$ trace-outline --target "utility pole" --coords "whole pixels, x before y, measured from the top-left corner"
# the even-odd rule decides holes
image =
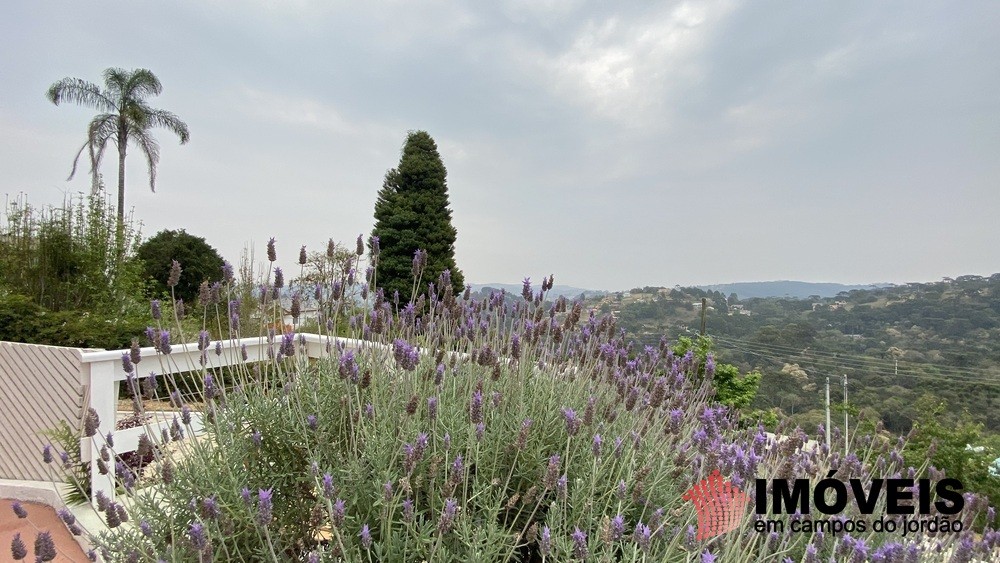
[[[847,406],[848,402],[847,387],[847,376],[845,373],[843,376],[844,402],[844,434],[845,458],[848,454],[848,413]]]
[[[700,333],[703,338],[705,336],[706,328],[706,317],[707,303],[707,299],[703,297],[701,301],[701,329]]]
[[[831,417],[830,394],[830,378],[828,374],[826,378],[826,429],[825,434],[826,440],[827,452],[830,452],[831,444]]]

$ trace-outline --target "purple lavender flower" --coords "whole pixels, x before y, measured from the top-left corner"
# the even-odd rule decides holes
[[[523,281],[522,292],[522,296],[524,300],[530,302],[533,298],[533,294],[531,286],[530,278],[526,277]]]
[[[312,430],[316,430],[318,426],[318,420],[316,415],[311,414],[306,417],[307,426]]]
[[[584,559],[588,556],[587,539],[587,534],[578,528],[574,528],[574,531],[571,535],[574,546],[573,550],[574,556],[578,559]]]
[[[204,396],[205,400],[209,401],[213,399],[217,396],[217,391],[212,374],[206,374],[204,377]]]
[[[161,353],[169,355],[172,350],[170,342],[170,335],[169,331],[164,330],[159,332],[159,350]]]
[[[394,357],[398,366],[407,371],[413,371],[419,361],[419,350],[402,339],[396,339],[393,344],[394,350]]]
[[[321,559],[319,553],[315,552],[316,551],[312,551],[308,554],[307,559],[307,563],[320,563]]]
[[[369,420],[373,420],[375,416],[375,412],[374,407],[371,403],[366,403],[364,410],[365,417],[369,419]]]
[[[482,392],[477,389],[473,395],[470,404],[470,421],[474,424],[481,423],[483,419],[482,412]]]
[[[251,439],[255,446],[260,447],[262,444],[262,434],[259,430],[255,430],[251,435]]]
[[[335,527],[339,528],[343,525],[345,518],[345,502],[339,498],[333,503],[332,512],[332,521]]]
[[[142,520],[139,524],[140,530],[145,537],[151,537],[153,533],[152,527],[146,520]]]
[[[27,556],[27,549],[21,537],[20,533],[16,533],[13,538],[11,544],[11,551],[13,560],[18,561],[25,559]]]
[[[273,513],[272,493],[272,489],[259,489],[258,498],[258,504],[257,521],[261,526],[266,526],[271,522]]]
[[[267,244],[267,257],[270,262],[276,262],[275,238],[271,237]]]
[[[25,510],[20,502],[14,501],[11,506],[14,513],[19,519],[27,518],[28,514],[26,510]]]
[[[647,553],[650,547],[652,534],[649,526],[645,525],[641,522],[638,522],[635,527],[633,535],[633,539],[643,552]]]
[[[167,282],[167,286],[171,288],[175,287],[179,282],[180,277],[182,271],[180,263],[176,260],[172,260],[171,266]]]
[[[551,531],[548,526],[544,526],[541,533],[541,537],[539,543],[539,549],[542,556],[546,557],[551,554]]]
[[[437,397],[432,396],[427,398],[427,409],[428,419],[432,421],[436,419],[437,413],[438,401]]]
[[[53,459],[50,445],[43,445],[43,461],[48,464],[52,463]]]
[[[65,508],[62,508],[57,511],[57,514],[60,518],[67,526],[71,526],[75,524],[76,520],[75,516],[72,512]]]
[[[99,511],[103,512],[107,511],[110,501],[106,495],[102,491],[98,490],[95,495],[96,503]]]
[[[126,352],[121,355],[122,363],[122,368],[125,373],[129,374],[133,372],[135,368],[132,361],[131,352]]]
[[[818,560],[817,555],[817,548],[812,542],[806,545],[804,560],[803,558],[804,563],[817,563]]]
[[[414,515],[414,502],[408,498],[403,501],[402,505],[403,509],[403,518],[405,522],[412,522]]]
[[[251,491],[247,487],[243,487],[240,493],[242,500],[249,505],[251,501],[252,495]]]
[[[623,537],[625,528],[624,516],[621,514],[617,514],[611,521],[610,525],[611,539],[613,541],[619,540]]]
[[[429,444],[429,435],[426,433],[420,433],[417,437],[415,442],[418,455],[422,456],[426,450]]]
[[[120,518],[118,508],[118,504],[110,501],[105,512],[107,525],[107,526],[112,529],[116,528],[121,525],[122,521]]]
[[[34,544],[34,552],[36,556],[36,561],[51,561],[55,559],[57,555],[54,541],[49,532],[44,531],[37,534]]]
[[[475,433],[477,442],[482,441],[485,433],[485,424],[482,422],[476,424],[475,429]]]
[[[349,350],[340,355],[339,362],[338,372],[342,378],[354,381],[356,380],[359,372],[359,368],[353,350]]]
[[[549,459],[543,483],[545,489],[552,489],[556,484],[558,478],[560,465],[561,460],[559,454],[553,454]]]
[[[195,550],[201,552],[207,548],[208,543],[204,527],[201,523],[195,522],[189,527],[188,534],[189,538]]]
[[[335,488],[332,475],[327,473],[322,476],[322,485],[323,493],[324,497],[328,499],[332,499],[335,493]]]
[[[207,519],[217,519],[221,514],[215,495],[202,499],[201,513],[203,517]]]
[[[560,476],[556,483],[556,489],[560,498],[565,499],[568,495],[568,476],[564,474]]]
[[[445,451],[449,451],[451,447],[451,440],[450,433],[446,433],[442,440],[443,442],[443,446]]]
[[[594,458],[601,458],[602,440],[600,434],[595,434],[593,440],[592,447],[592,451]]]
[[[366,550],[370,548],[372,543],[372,539],[369,527],[366,522],[359,533],[360,540],[362,545]]]
[[[575,412],[572,408],[563,408],[562,412],[566,425],[567,432],[571,437],[576,435],[581,425],[581,421],[577,416]]]
[[[458,503],[456,499],[452,498],[445,499],[445,505],[439,520],[438,528],[441,533],[448,533],[452,528],[456,518],[458,507]]]
[[[230,262],[223,260],[222,270],[223,280],[226,283],[233,283],[234,279],[235,279],[233,266]]]
[[[700,559],[701,563],[715,563],[717,557],[710,552],[706,549],[702,554]]]

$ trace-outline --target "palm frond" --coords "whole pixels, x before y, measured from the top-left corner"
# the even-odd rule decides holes
[[[141,100],[147,97],[158,95],[162,92],[162,85],[156,76],[149,69],[135,69],[129,73],[123,92],[127,97],[132,99]]]
[[[111,97],[117,100],[121,100],[124,98],[123,94],[126,90],[126,84],[128,80],[129,72],[123,69],[115,67],[106,68],[103,75],[106,88]]]
[[[88,127],[87,141],[83,144],[74,157],[72,168],[67,180],[72,180],[77,170],[79,157],[85,149],[89,149],[91,164],[91,171],[93,175],[97,174],[106,144],[108,139],[113,137],[117,129],[117,115],[105,113],[97,116],[92,120]]]
[[[47,91],[47,98],[56,105],[64,101],[92,107],[105,112],[112,112],[117,110],[117,106],[111,98],[97,85],[78,78],[67,77],[53,84]]]
[[[158,164],[159,156],[159,143],[150,135],[148,131],[134,129],[129,131],[129,137],[142,151],[147,161],[151,191],[155,192],[156,165]]]
[[[180,144],[185,144],[190,138],[188,126],[174,114],[168,111],[150,108],[147,114],[149,126],[166,128],[176,134],[180,139]]]

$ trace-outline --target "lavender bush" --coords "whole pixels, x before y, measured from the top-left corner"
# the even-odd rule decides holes
[[[625,341],[613,322],[564,299],[545,300],[552,277],[535,289],[528,279],[515,306],[502,292],[482,298],[453,294],[447,271],[415,300],[383,295],[375,283],[378,242],[373,240],[367,260],[359,237],[357,252],[327,277],[303,270],[295,281],[272,269],[258,288],[257,326],[270,349],[267,362],[245,362],[224,371],[202,371],[197,389],[171,389],[180,410],[171,429],[147,438],[144,448],[156,458],[142,475],[119,463],[118,472],[125,489],[122,501],[97,498],[110,529],[93,538],[107,560],[252,561],[821,561],[905,561],[937,557],[984,558],[1000,539],[989,527],[982,536],[921,535],[903,540],[887,534],[792,534],[788,523],[802,515],[769,515],[786,523],[785,533],[758,533],[748,517],[740,528],[708,540],[697,540],[695,508],[682,498],[687,489],[716,470],[753,498],[755,478],[824,479],[832,468],[841,479],[902,476],[924,469],[902,467],[902,442],[878,436],[854,439],[852,454],[829,452],[799,429],[783,429],[780,441],[713,400],[711,366],[700,366],[692,352],[676,356],[665,339],[658,347],[637,348]],[[203,355],[216,353],[215,335],[248,336],[228,278],[216,293],[220,319],[207,321],[199,335],[171,334],[165,324],[149,328],[149,339],[157,343],[158,359],[123,358],[123,368],[141,378],[151,365],[168,365],[173,342],[197,340]],[[272,319],[282,315],[277,298],[286,283],[296,324],[306,304],[319,310],[320,344],[309,344],[294,331],[274,331]],[[961,517],[969,521],[987,508],[971,496]],[[204,434],[192,436],[197,416],[205,422]],[[319,347],[319,360],[306,357],[307,346]],[[273,240],[268,249],[269,262],[277,260]],[[842,518],[857,517],[850,504]],[[420,277],[419,254],[413,272]]]

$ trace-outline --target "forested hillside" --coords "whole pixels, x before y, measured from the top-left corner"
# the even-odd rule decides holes
[[[670,338],[701,331],[701,299],[706,299],[705,324],[720,357],[745,369],[758,368],[765,374],[755,407],[775,410],[804,424],[822,422],[826,377],[830,376],[835,409],[842,409],[843,397],[842,376],[848,376],[848,410],[870,424],[880,419],[889,431],[904,432],[929,409],[943,404],[949,419],[981,422],[990,433],[1000,432],[1000,273],[989,277],[966,276],[929,283],[918,283],[845,292],[831,298],[792,299],[788,298],[747,299],[694,288],[643,288],[607,296],[592,303],[604,311],[615,311],[620,324],[632,337],[647,343],[657,342],[664,333]]]

